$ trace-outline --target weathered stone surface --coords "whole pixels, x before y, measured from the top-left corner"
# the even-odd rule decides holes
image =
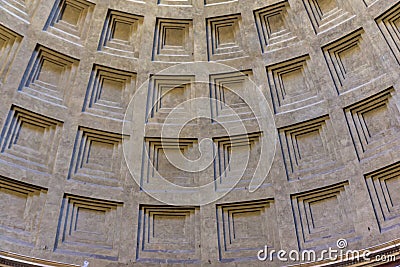
[[[400,4],[397,0],[142,0],[0,0],[0,266],[82,266],[87,260],[90,267],[115,266],[179,265],[202,266],[265,266],[257,258],[257,252],[267,246],[274,250],[336,249],[336,240],[346,238],[349,249],[387,250],[389,254],[399,254],[400,237],[400,65]],[[200,195],[205,199],[221,192],[213,201],[196,202],[196,189],[209,184],[212,191]],[[271,266],[284,266],[290,264],[276,260],[266,263]],[[173,65],[206,61],[203,65],[189,64],[168,70]],[[249,192],[253,181],[261,184],[255,192]],[[269,106],[272,120],[263,115]],[[181,187],[165,186],[161,179]],[[166,194],[172,203],[160,201]]]

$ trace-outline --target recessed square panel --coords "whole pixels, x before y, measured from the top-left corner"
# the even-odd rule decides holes
[[[288,1],[284,1],[271,5],[265,7],[254,11],[254,16],[256,21],[256,25],[258,30],[258,34],[262,50],[265,53],[288,47],[295,44],[299,41],[297,37],[293,34],[292,29],[294,27],[291,22],[289,14],[290,8]]]
[[[359,160],[367,159],[396,148],[400,143],[400,116],[398,109],[395,105],[395,101],[392,97],[393,88],[389,88],[358,102],[353,104],[345,109],[346,117],[353,141]]]
[[[159,214],[161,215],[154,215],[153,220],[154,224],[154,228],[153,237],[156,239],[171,243],[176,243],[186,239],[185,236],[188,229],[185,229],[186,221],[186,215]]]
[[[52,103],[56,105],[65,105],[70,94],[68,93],[74,81],[76,72],[79,62],[78,60],[58,52],[39,45],[38,44],[31,58],[23,79],[18,90],[43,101]]]
[[[17,245],[23,244],[24,246],[33,247],[36,242],[46,202],[47,194],[47,189],[13,180],[0,176],[0,203],[2,203],[0,206],[0,234],[3,241],[6,240]]]
[[[92,114],[103,117],[112,118],[122,120],[129,102],[136,88],[136,74],[131,72],[120,70],[98,65],[94,65],[87,89],[86,94],[83,111]]]
[[[164,47],[167,46],[171,46],[180,47],[184,48],[185,38],[185,33],[183,29],[181,28],[167,28],[166,27],[164,35],[165,33]]]
[[[292,195],[292,205],[294,214],[297,237],[300,250],[320,249],[335,246],[338,238],[343,238],[350,242],[357,239],[355,228],[355,223],[351,215],[354,211],[351,195],[348,191],[348,182],[344,182],[338,184],[327,186],[323,188],[310,190],[310,191],[298,193]]]
[[[198,180],[195,172],[187,171],[194,168],[189,166],[177,166],[173,160],[179,160],[181,157],[188,158],[198,157],[198,144],[197,139],[191,138],[179,139],[155,137],[153,138],[146,138],[145,141],[142,159],[141,186],[142,190],[149,191],[155,190],[156,191],[161,188],[167,192],[171,187],[175,186],[194,187],[198,185]]]
[[[293,180],[302,179],[338,169],[342,164],[340,159],[340,155],[335,144],[336,140],[328,138],[328,134],[333,132],[333,130],[329,117],[325,116],[308,121],[296,124],[292,126],[285,127],[279,130],[280,134],[280,139],[282,147],[282,151],[285,159],[285,164],[288,176],[288,180]]]
[[[111,37],[113,39],[122,41],[127,42],[129,42],[131,35],[133,31],[133,25],[129,23],[122,21],[118,21],[117,19],[114,23],[114,30]]]
[[[377,107],[371,110],[369,110],[363,113],[362,116],[364,120],[365,126],[368,129],[368,133],[371,138],[373,138],[389,130],[391,126],[391,121],[389,111],[386,106],[387,105],[383,104],[381,106],[377,106]]]
[[[381,31],[385,38],[385,40],[391,48],[392,52],[396,58],[398,63],[400,64],[400,3],[398,3],[393,6],[389,8],[389,9],[376,19],[376,21]],[[372,1],[366,1],[366,4]],[[377,1],[370,3],[372,4]]]
[[[381,232],[390,231],[400,227],[400,198],[398,193],[400,189],[400,164],[398,162],[365,175],[366,182],[370,198],[373,205],[377,221]]]
[[[123,159],[121,158],[122,148],[122,135],[81,127],[80,128],[77,134],[77,138],[73,152],[68,179],[79,182],[112,187],[121,187],[121,166]]]
[[[312,223],[313,228],[321,228],[326,227],[327,224],[337,224],[341,218],[335,213],[334,208],[339,205],[338,200],[336,196],[328,196],[322,200],[310,201],[309,204],[309,208],[311,217],[313,218]]]
[[[62,76],[64,70],[64,66],[56,62],[51,61],[46,59],[44,59],[42,63],[40,72],[37,78],[40,81],[44,83],[48,83],[56,88],[58,88],[61,82],[59,78]]]
[[[214,74],[210,75],[210,95],[212,100],[211,105],[212,117],[216,119],[219,123],[228,122],[240,119],[255,119],[255,114],[249,105],[253,96],[251,94],[252,90],[248,90],[254,85],[250,81],[253,75],[251,71],[240,71],[242,72],[237,72]]]
[[[187,263],[198,263],[200,258],[200,247],[199,208],[195,207],[163,206],[140,205],[137,256],[137,262],[168,263],[184,264]]]
[[[323,47],[322,49],[325,55],[325,58],[332,75],[338,94],[343,94],[356,88],[359,88],[371,82],[371,80],[380,78],[383,74],[381,64],[377,58],[374,58],[374,48],[370,46],[372,41],[369,41],[363,30],[359,29]]]
[[[52,172],[61,132],[62,122],[49,117],[31,112],[14,105],[9,113],[7,122],[4,127],[0,141],[1,147],[0,160],[25,168],[33,172],[39,173],[46,175]]]
[[[153,53],[153,60],[158,61],[183,62],[193,60],[193,51],[194,47],[193,34],[193,24],[192,20],[176,19],[170,19],[158,18],[157,21],[155,33]]]
[[[233,186],[236,189],[244,190],[248,188],[249,184],[252,179],[257,179],[256,174],[257,165],[260,159],[259,150],[260,150],[263,136],[260,132],[232,136],[214,137],[213,139],[216,149],[216,156],[214,160],[214,179],[216,190],[226,190],[227,188],[231,189]]]
[[[50,15],[43,30],[44,30],[61,38],[77,44],[79,45],[83,45],[86,39],[89,28],[92,20],[92,16],[95,5],[94,3],[84,0],[57,0],[54,5]]]
[[[34,151],[38,151],[41,149],[42,143],[43,142],[42,138],[46,133],[46,128],[41,125],[37,125],[31,124],[28,122],[22,122],[21,124],[21,128],[19,132],[19,136],[15,143],[15,144],[19,146],[26,147]]]
[[[218,35],[217,47],[219,47],[225,45],[230,45],[228,44],[234,45],[235,43],[235,32],[234,25],[230,24],[226,24],[228,25],[223,25],[217,26],[217,37]]]
[[[316,34],[322,33],[322,32],[333,29],[334,27],[347,21],[354,17],[352,9],[350,5],[348,5],[346,1],[338,0],[303,0],[305,6],[308,12],[307,12],[313,25]]]
[[[67,2],[63,8],[65,8],[64,9],[60,17],[60,20],[64,21],[72,25],[77,26],[80,17],[82,13],[82,9],[68,3]]]
[[[38,0],[3,0],[1,1],[0,2],[0,8],[11,14],[25,23],[29,24],[31,20],[37,9],[38,5],[40,1]]]
[[[193,88],[194,82],[194,76],[157,75],[151,77],[149,85],[149,90],[147,106],[147,123],[176,123],[179,121],[184,121],[191,116],[190,99],[195,97]],[[164,121],[168,118],[168,122]]]
[[[209,18],[207,20],[207,27],[208,53],[208,57],[210,61],[216,60],[229,59],[244,56],[244,44],[242,43],[241,32],[241,14],[233,15],[219,17]]]
[[[22,36],[7,28],[1,25],[0,26],[0,85],[2,83],[8,73],[9,68],[13,62],[21,41],[22,40]]]
[[[114,10],[109,10],[105,21],[98,49],[100,51],[118,56],[138,58],[141,44],[142,31],[141,27],[143,23],[143,17],[133,14],[126,13]]]
[[[78,208],[78,213],[79,215],[76,220],[76,226],[74,230],[78,232],[90,232],[94,230],[92,229],[97,229],[93,232],[100,235],[102,234],[101,230],[104,229],[105,225],[105,213],[106,212],[82,207],[83,208]]]
[[[122,203],[105,200],[96,199],[66,194],[63,199],[63,208],[60,212],[60,215],[55,247],[55,252],[103,259],[111,261],[117,261],[119,256],[119,239],[121,234],[120,229],[122,217]]]
[[[303,108],[315,104],[322,102],[320,89],[318,86],[319,81],[317,77],[311,73],[311,69],[314,63],[310,58],[309,55],[305,55],[268,66],[266,68],[268,75],[272,99],[274,106],[274,110],[276,114],[283,113]]]
[[[322,151],[324,151],[324,146],[323,141],[320,134],[319,129],[315,129],[308,132],[300,133],[302,134],[297,135],[297,141],[299,146],[298,148],[299,158],[303,159],[307,158],[311,158],[318,154]]]
[[[245,261],[251,265],[252,260],[257,260],[257,251],[268,245],[269,250],[274,249],[276,242],[276,228],[274,200],[255,200],[255,201],[220,204],[217,205],[217,215],[219,259],[222,262],[228,262]]]
[[[122,102],[123,92],[125,88],[125,81],[123,80],[117,79],[113,79],[110,77],[105,77],[102,81],[102,87],[103,85],[101,92],[99,96],[99,100],[109,101],[112,102],[116,103],[120,103]]]

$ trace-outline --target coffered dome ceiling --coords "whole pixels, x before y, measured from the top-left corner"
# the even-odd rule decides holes
[[[400,97],[400,3],[396,0],[238,0],[234,1],[212,0],[0,0],[0,266],[83,266],[85,261],[92,267],[161,264],[265,266],[257,257],[263,249],[303,252],[309,250],[319,252],[348,243],[341,251],[370,249],[371,260],[360,259],[362,265],[375,266],[385,262],[375,255],[398,255],[400,240]],[[275,254],[273,259],[267,259],[267,266],[297,265],[299,261],[282,261]],[[350,260],[339,261],[331,265],[356,264]]]

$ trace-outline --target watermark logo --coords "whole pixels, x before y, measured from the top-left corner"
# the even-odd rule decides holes
[[[336,244],[339,249],[345,249],[348,245],[347,240],[345,239],[338,239]]]
[[[288,251],[284,250],[278,250],[270,249],[266,246],[262,249],[258,251],[257,256],[258,260],[263,261],[275,261],[286,262],[290,261],[295,262],[308,262],[331,261],[337,262],[338,261],[342,262],[347,261],[365,261],[390,262],[394,262],[396,259],[395,255],[374,255],[373,257],[371,250],[346,250],[348,243],[346,239],[339,238],[336,243],[336,248],[329,247],[329,248],[321,251],[309,250],[303,250],[300,252],[296,250],[292,250]]]

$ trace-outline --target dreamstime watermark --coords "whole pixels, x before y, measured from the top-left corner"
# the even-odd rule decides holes
[[[346,250],[348,244],[346,239],[338,239],[336,243],[336,248],[330,247],[321,251],[309,250],[305,250],[301,251],[293,250],[288,251],[284,250],[278,250],[270,249],[266,246],[262,249],[258,251],[257,256],[258,260],[263,261],[275,261],[286,262],[290,261],[295,262],[308,262],[331,261],[371,261],[388,262],[392,262],[396,261],[396,255],[385,255],[383,254],[375,255],[369,250]]]

